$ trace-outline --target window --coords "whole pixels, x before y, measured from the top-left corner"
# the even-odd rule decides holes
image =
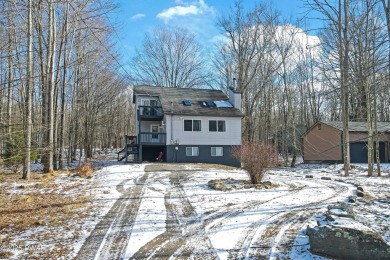
[[[186,156],[199,156],[199,148],[197,147],[186,147]]]
[[[142,102],[142,106],[159,106],[159,104],[158,100],[148,99],[143,99]]]
[[[184,120],[184,131],[201,131],[201,120]]]
[[[223,147],[211,147],[211,156],[223,156]]]
[[[210,120],[209,123],[209,131],[212,132],[225,132],[226,130],[226,126],[225,121],[221,120]]]

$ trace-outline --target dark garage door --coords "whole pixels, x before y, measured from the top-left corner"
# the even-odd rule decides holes
[[[367,156],[368,152],[367,145],[365,142],[358,142],[356,143],[351,143],[350,146],[350,162],[353,163],[367,163],[368,161]],[[381,162],[385,162],[385,143],[381,142],[379,145],[380,155],[380,160]]]

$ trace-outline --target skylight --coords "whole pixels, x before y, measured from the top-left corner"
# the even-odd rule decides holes
[[[191,106],[191,102],[188,100],[184,100],[183,103],[185,106]]]
[[[233,108],[233,105],[228,101],[214,101],[214,105],[215,104],[217,108]]]
[[[207,101],[206,104],[207,102],[207,106],[211,107],[215,106],[214,102],[212,101]]]

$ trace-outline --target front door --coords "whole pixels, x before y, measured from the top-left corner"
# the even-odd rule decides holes
[[[157,143],[158,141],[159,125],[151,125],[151,134],[152,132],[151,138],[151,142]]]

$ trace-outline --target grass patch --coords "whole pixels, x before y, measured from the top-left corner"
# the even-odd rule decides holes
[[[75,176],[77,176],[83,178],[92,178],[92,175],[94,171],[94,168],[92,166],[89,162],[84,162],[84,163],[76,168],[76,172]]]
[[[230,170],[237,169],[237,168],[225,165],[217,164],[191,163],[153,163],[155,164],[150,164],[145,166],[145,172],[149,172],[168,171],[189,171],[206,170],[215,169],[226,170]]]
[[[77,210],[83,208],[87,202],[91,200],[83,194],[74,197],[68,196],[64,196],[55,191],[42,193],[38,191],[36,192],[30,192],[27,194],[19,194],[4,196],[0,196],[0,230],[11,228],[20,231],[39,226],[46,226],[61,225],[70,219],[76,218],[78,217]]]
[[[57,172],[53,172],[48,174],[42,174],[32,173],[29,181],[21,180],[21,174],[2,174],[2,182],[0,186],[0,231],[2,243],[0,249],[0,259],[6,259],[12,257],[13,252],[7,249],[17,246],[23,247],[21,258],[38,259],[47,258],[54,259],[63,257],[71,252],[71,247],[64,245],[64,241],[70,241],[77,238],[79,234],[72,231],[78,229],[82,219],[86,217],[91,207],[91,199],[89,195],[86,191],[87,187],[84,180],[72,178]],[[29,252],[32,247],[24,247],[23,242],[24,241],[38,245],[43,245],[43,251]],[[64,231],[74,232],[73,237],[64,237]],[[52,245],[49,248],[44,246],[48,244]],[[23,237],[23,241],[17,239]]]

